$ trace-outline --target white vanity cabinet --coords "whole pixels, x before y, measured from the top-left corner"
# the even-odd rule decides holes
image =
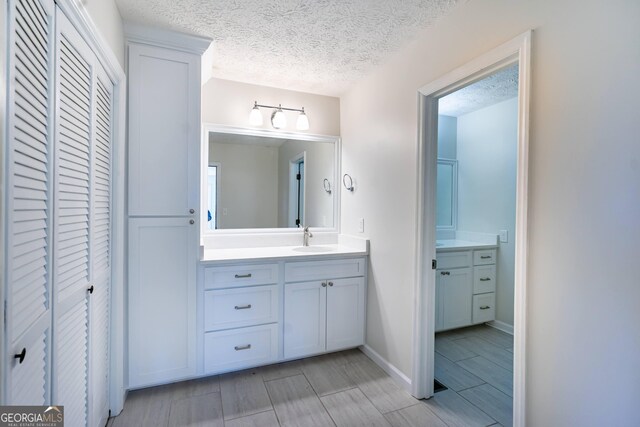
[[[436,291],[436,332],[451,329],[468,326],[495,320],[496,259],[496,248],[467,250],[445,251],[437,252]]]
[[[364,258],[353,259],[329,261],[293,262],[285,264],[285,281],[294,279],[299,281],[284,284],[284,358],[301,357],[319,353],[355,347],[364,344],[365,301]]]

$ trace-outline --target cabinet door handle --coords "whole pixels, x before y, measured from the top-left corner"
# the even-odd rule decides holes
[[[492,257],[488,255],[484,255],[479,257],[482,259],[489,259]]]
[[[252,276],[251,272],[246,274],[235,274],[235,276],[233,276],[237,279],[244,278],[251,278]]]
[[[492,279],[488,278],[480,278],[480,281],[489,281]]]
[[[192,208],[193,209],[189,209],[189,213],[192,214],[196,213],[194,212],[196,211]]]
[[[234,347],[235,351],[238,351],[247,350],[251,348],[251,344],[245,344],[247,345],[236,346]]]
[[[335,286],[334,285],[334,283],[332,282],[328,282],[328,285],[331,287]]]
[[[192,218],[190,221],[189,219],[189,224],[193,225],[195,222]]]
[[[490,309],[490,306],[482,306],[481,305],[480,310],[485,310]]]
[[[251,309],[252,305],[250,304],[246,304],[248,305],[238,306],[237,305],[234,307],[236,311],[237,310]]]
[[[321,285],[322,287],[326,287],[327,285],[327,283],[326,282],[322,282]]]
[[[450,274],[450,272],[448,271],[441,271],[441,275],[446,276],[444,275],[449,276]]]
[[[26,356],[26,348],[23,348],[21,352],[19,354],[15,354],[13,358],[18,359],[20,365],[21,364],[22,364]]]

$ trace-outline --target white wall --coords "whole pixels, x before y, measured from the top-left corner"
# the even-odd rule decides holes
[[[367,344],[406,374],[411,374],[414,299],[417,129],[417,89],[528,29],[533,29],[530,164],[527,363],[527,424],[531,426],[561,426],[632,425],[637,419],[637,403],[640,399],[640,309],[640,282],[637,265],[640,248],[640,89],[640,3],[634,0],[542,0],[536,1],[488,0],[464,2],[425,32],[417,40],[341,97],[341,135],[343,139],[343,167],[359,182],[357,191],[342,193],[342,230],[357,235],[357,218],[365,218],[365,234],[371,241]]]
[[[277,172],[278,164],[278,148],[271,146],[261,146],[249,144],[237,144],[215,143],[209,143],[209,161],[222,163],[219,172],[220,181],[218,199],[219,207],[218,228],[223,229],[250,228],[277,228],[278,214],[278,176]],[[223,215],[223,209],[227,210],[227,215]]]
[[[338,98],[285,90],[218,79],[210,79],[202,88],[202,120],[206,123],[244,127],[249,127],[249,113],[255,102],[265,105],[276,105],[281,104],[285,107],[294,108],[304,107],[310,122],[310,129],[301,133],[338,136],[340,132],[340,102]],[[295,126],[298,113],[294,112],[285,112],[287,119],[287,128],[281,130],[296,132]],[[272,110],[262,109],[264,121],[263,129],[273,129],[270,123],[270,115]]]
[[[102,36],[111,48],[122,66],[124,67],[125,46],[123,28],[123,22],[120,13],[114,0],[84,0],[83,3]]]
[[[304,215],[304,224],[313,227],[333,227],[333,205],[334,191],[331,195],[325,191],[323,185],[323,181],[326,177],[331,184],[331,188],[334,189],[334,168],[335,146],[331,143],[288,140],[279,147],[279,178],[278,204],[279,208],[278,227],[287,227],[289,202],[289,165],[291,160],[300,153],[306,152],[306,159],[304,167],[305,181],[305,187],[304,202],[305,206]]]
[[[501,230],[507,230],[509,238],[507,243],[501,243],[498,250],[496,304],[496,320],[513,325],[514,306],[515,226],[517,142],[517,123],[518,99],[514,98],[458,117],[457,122],[458,190],[458,230],[496,234]]]

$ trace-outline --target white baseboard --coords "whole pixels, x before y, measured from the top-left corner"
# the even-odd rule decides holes
[[[381,368],[400,386],[405,390],[410,393],[412,392],[412,386],[411,379],[408,377],[396,367],[389,362],[367,345],[365,345],[360,347],[361,351],[377,364]]]
[[[514,326],[504,322],[496,320],[489,322],[486,323],[486,325],[494,328],[514,336]]]

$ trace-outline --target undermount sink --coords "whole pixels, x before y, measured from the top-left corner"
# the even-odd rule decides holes
[[[302,246],[300,247],[296,247],[292,249],[293,251],[298,252],[311,253],[315,253],[330,252],[334,250],[333,248],[321,246]]]

